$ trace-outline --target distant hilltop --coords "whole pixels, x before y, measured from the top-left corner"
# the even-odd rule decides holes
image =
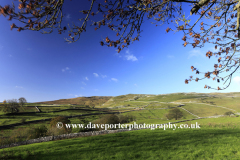
[[[206,93],[186,92],[177,92],[179,93],[175,93],[155,94],[130,94],[115,96],[102,96],[82,97],[72,98],[66,99],[62,99],[50,101],[40,102],[32,102],[37,104],[54,105],[61,105],[65,104],[74,105],[81,105],[98,106],[102,106],[104,103],[109,104],[113,102],[111,101],[118,102],[128,101],[139,100],[144,99],[144,97],[153,99],[161,97],[164,98],[161,96],[180,95],[192,95],[211,96],[230,97],[240,97],[240,92],[230,92],[226,93],[218,92]]]
[[[106,102],[111,98],[113,97],[111,96],[93,96],[91,97],[80,97],[68,99],[62,99],[50,101],[40,102],[36,102],[34,103],[43,104],[52,104],[50,105],[57,104],[65,104],[78,105],[82,105],[97,106],[102,104]]]

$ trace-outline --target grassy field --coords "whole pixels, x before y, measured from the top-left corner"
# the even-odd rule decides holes
[[[167,120],[166,116],[164,115],[168,113],[168,110],[166,109],[147,109],[143,110],[135,111],[124,113],[122,114],[125,115],[132,115],[136,117],[136,118],[135,122],[139,124],[148,123],[154,124],[158,124],[163,123],[177,121],[175,120]],[[196,117],[190,114],[183,110],[182,109],[183,115],[183,120],[186,119],[191,119],[196,118]]]
[[[8,157],[8,159],[27,159],[31,160],[46,159],[52,160],[57,159],[76,159],[93,160],[128,159],[149,159],[156,160],[154,159],[166,160],[170,159],[177,160],[181,159],[188,160],[192,160],[213,159],[217,160],[222,159],[239,159],[240,155],[240,145],[239,147],[240,139],[240,131],[239,127],[234,129],[230,128],[226,128],[222,129],[218,128],[198,129],[192,129],[164,130],[160,129],[152,130],[149,129],[136,131],[132,131],[119,133],[104,135],[89,137],[85,137],[70,139],[47,142],[14,147],[4,149],[0,149],[1,158]]]
[[[208,97],[208,95],[204,94],[191,94],[179,93],[175,93],[173,94],[159,95],[155,96],[147,97],[148,96],[137,99],[137,101],[153,101],[168,102],[172,102],[177,100],[186,99],[192,99],[202,97]]]
[[[74,110],[70,110],[68,111],[55,112],[43,113],[31,113],[23,115],[7,116],[9,115],[1,115],[0,120],[0,126],[5,125],[7,125],[17,123],[21,123],[22,119],[26,119],[26,122],[29,121],[45,119],[52,118],[58,116],[71,116],[84,114],[97,113],[101,113],[96,111],[92,111]]]
[[[11,129],[6,129],[1,131],[0,133],[0,137],[6,137],[10,138],[13,137],[13,136],[18,134],[20,130],[23,130],[27,128],[36,128],[42,125],[44,125],[48,127],[49,128],[50,121],[48,121],[44,122],[46,121],[42,122],[36,123],[24,125],[22,126],[18,126]],[[90,121],[90,122],[99,118],[101,116],[99,115],[91,115],[84,117],[85,120]],[[70,120],[72,124],[79,124],[80,122],[80,118],[71,118]],[[76,133],[80,131],[79,130],[78,128],[73,128],[72,131],[72,133]],[[17,142],[22,141],[21,139],[17,139],[16,143]],[[24,137],[22,138],[26,140],[27,138],[26,136],[22,136]]]
[[[201,128],[221,128],[219,129],[224,128],[232,128],[230,129],[239,128],[240,130],[240,117],[220,117],[218,118],[212,118],[200,119],[187,122],[190,123],[194,123],[199,122],[197,123],[201,125]],[[182,124],[186,124],[184,123],[179,123],[179,125]]]
[[[62,140],[41,143],[2,149],[0,149],[0,159],[178,159],[239,159],[240,155],[239,139],[240,133],[240,117],[226,117],[200,119],[176,124],[194,124],[197,122],[202,127],[199,129],[168,129],[164,131],[163,129],[150,130],[150,129],[90,137],[86,137]],[[183,108],[198,116],[202,117],[222,115],[231,110],[235,113],[240,111],[240,93],[222,93],[202,94],[192,93],[188,94],[184,93],[174,93],[176,94],[155,95],[133,94],[104,98],[93,97],[91,100],[96,99],[97,102],[89,101],[86,98],[82,99],[91,104],[99,104],[94,108],[104,108],[112,111],[116,111],[125,116],[134,116],[134,121],[128,123],[130,124],[134,123],[139,124],[159,124],[171,122],[175,122],[177,120],[167,120],[166,115],[171,107],[176,107],[180,104],[184,104]],[[0,110],[0,125],[4,125],[18,123],[24,118],[28,121],[41,119],[52,118],[60,115],[66,116],[100,112],[98,111],[64,111],[52,113],[55,111],[76,107],[68,104],[63,104],[59,107],[44,103],[41,105],[50,105],[47,107],[39,107],[42,111],[47,113],[39,113],[26,115],[10,116],[5,115]],[[8,129],[0,132],[0,137],[7,137],[18,133],[21,129],[40,126],[42,124],[49,126],[49,122],[42,122],[34,124],[16,127],[12,129]],[[183,115],[182,120],[197,118],[186,111],[181,109]],[[91,122],[102,117],[101,115],[84,116],[84,119]],[[35,112],[35,107],[25,107],[24,110],[20,109],[20,111]],[[71,123],[81,123],[81,118],[70,118]],[[65,100],[68,102],[77,102],[81,103],[78,98],[73,100]],[[79,129],[73,129],[71,133],[79,132]],[[50,104],[58,104],[53,100]],[[57,102],[65,103],[63,99]],[[101,100],[105,103],[100,104]],[[35,106],[40,104],[31,104]],[[122,113],[129,110],[130,112]],[[226,108],[216,107],[221,106]]]
[[[211,106],[203,104],[186,103],[185,106],[181,107],[187,109],[189,111],[194,114],[198,116],[203,117],[218,115],[222,115],[226,112],[230,111],[230,110],[223,108]]]

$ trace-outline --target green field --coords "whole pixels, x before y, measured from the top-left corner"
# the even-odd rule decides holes
[[[186,103],[185,106],[181,107],[187,109],[189,111],[194,114],[198,116],[203,117],[218,115],[222,115],[226,112],[230,111],[230,110],[223,108],[211,106],[203,104]]]
[[[72,110],[57,112],[51,112],[48,110],[49,112],[47,113],[31,113],[23,115],[12,116],[4,115],[2,114],[0,118],[0,126],[12,124],[17,123],[21,123],[22,118],[23,119],[26,119],[26,122],[29,121],[45,119],[52,118],[58,116],[71,116],[85,114],[96,113],[100,113],[96,111],[90,111],[76,110]]]
[[[239,159],[240,155],[240,148],[239,144],[240,140],[240,131],[239,127],[236,129],[227,128],[223,129],[216,128],[200,129],[179,129],[174,131],[169,129],[164,131],[160,129],[152,130],[147,129],[145,130],[134,131],[89,137],[85,137],[70,139],[47,142],[14,147],[4,149],[0,149],[0,151],[2,158],[6,157],[14,159],[47,159],[51,160],[58,159],[82,159],[91,160],[129,159],[173,159],[177,160],[182,159],[195,159],[199,160],[206,159]]]
[[[213,93],[209,94],[185,93],[174,93],[176,94],[155,95],[133,94],[123,95],[110,98],[109,100],[95,108],[105,109],[107,111],[115,111],[124,116],[134,117],[133,121],[129,122],[128,124],[160,124],[182,120],[187,120],[197,118],[189,112],[201,117],[205,117],[223,115],[227,112],[231,111],[236,114],[234,117],[227,116],[216,118],[207,118],[178,123],[175,125],[187,124],[189,125],[197,123],[201,125],[201,129],[169,129],[165,130],[161,129],[150,130],[150,129],[118,133],[89,137],[84,137],[54,141],[0,149],[0,159],[177,159],[217,159],[239,159],[240,155],[239,147],[240,125],[240,117],[238,116],[240,109],[240,93]],[[69,116],[93,113],[105,113],[101,111],[92,111],[74,110],[55,112],[51,112],[77,107],[79,106],[74,106],[61,104],[59,107],[52,105],[45,107],[39,107],[44,113],[39,113],[23,115],[6,115],[0,110],[0,126],[17,123],[21,122],[23,118],[27,121],[51,118],[58,116]],[[22,130],[28,128],[37,127],[43,124],[49,127],[50,121],[20,126],[9,129],[1,130],[0,137],[5,137],[12,138]],[[182,103],[181,107],[187,110],[180,109],[184,116],[178,120],[173,119],[167,120],[166,115],[172,107],[178,107]],[[84,119],[90,122],[100,119],[104,114],[102,115],[94,115],[68,119],[74,124],[79,124]],[[35,107],[24,107],[20,112],[36,112]],[[75,128],[72,133],[79,132],[79,129]],[[18,142],[24,139],[17,139]],[[35,106],[40,104],[31,104]],[[61,100],[62,104],[65,101]]]

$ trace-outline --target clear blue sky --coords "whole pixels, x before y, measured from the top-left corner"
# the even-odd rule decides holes
[[[220,86],[217,82],[210,79],[197,82],[184,83],[185,79],[192,75],[196,77],[195,73],[190,70],[191,64],[202,71],[213,71],[213,65],[218,62],[216,58],[208,59],[205,55],[208,50],[214,50],[214,45],[207,45],[203,48],[192,48],[192,46],[183,47],[183,32],[179,32],[175,33],[171,31],[167,34],[165,30],[168,26],[175,29],[172,23],[163,25],[158,27],[152,24],[153,20],[145,20],[142,26],[143,31],[141,35],[140,40],[135,42],[118,54],[115,48],[102,46],[98,43],[107,36],[115,38],[116,33],[110,30],[106,27],[95,31],[93,27],[88,27],[86,33],[82,34],[80,40],[75,43],[69,44],[63,40],[67,37],[67,34],[59,35],[56,29],[52,34],[42,34],[39,32],[27,31],[19,32],[15,29],[11,31],[10,26],[14,21],[9,21],[1,15],[0,18],[1,27],[0,32],[1,37],[0,42],[0,100],[24,97],[30,102],[46,101],[67,98],[72,98],[82,96],[116,96],[126,94],[159,94],[181,92],[197,92],[206,93],[219,91],[208,89],[203,89],[205,84],[215,87]],[[76,22],[81,14],[77,12],[90,4],[88,3],[84,4],[80,2],[66,0],[63,10],[66,16],[63,20],[63,24]],[[238,92],[240,89],[240,82],[239,71],[233,77],[234,80],[229,88],[221,92]],[[183,7],[187,18],[192,7]],[[8,0],[1,0],[0,6],[11,2]],[[192,20],[190,24],[194,23],[197,17],[193,16],[188,16]],[[79,10],[76,6],[82,6]],[[204,75],[197,75],[200,78]],[[196,29],[200,29],[197,25]]]

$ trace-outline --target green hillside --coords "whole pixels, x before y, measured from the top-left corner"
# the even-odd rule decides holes
[[[73,99],[68,99],[30,104],[22,109],[20,107],[20,114],[8,115],[0,110],[0,127],[6,125],[19,123],[25,121],[39,120],[61,116],[80,116],[68,118],[72,124],[78,124],[83,122],[83,120],[90,122],[97,122],[109,112],[114,112],[118,116],[132,117],[132,120],[125,124],[159,124],[187,120],[191,120],[186,122],[176,123],[177,125],[184,124],[194,124],[197,122],[202,127],[199,129],[177,129],[173,131],[172,129],[164,130],[160,129],[152,130],[142,130],[90,137],[86,137],[62,140],[27,145],[2,149],[0,149],[0,159],[99,159],[195,159],[238,159],[240,156],[238,141],[239,143],[240,119],[240,92],[234,93],[177,93],[160,95],[138,94],[130,94],[113,97],[80,97]],[[9,129],[5,129],[0,132],[0,137],[4,137],[0,142],[2,144],[20,141],[19,136],[23,136],[22,139],[26,138],[27,132],[23,134],[21,131],[25,131],[27,128],[38,127],[43,124],[48,127],[50,122],[44,121],[39,123],[27,124],[14,127]],[[167,119],[166,115],[170,112],[168,110],[178,107],[183,114],[183,117],[177,120],[173,119]],[[38,106],[43,112],[37,112],[36,108],[31,106]],[[230,116],[225,116],[226,112],[231,112],[235,113]],[[79,132],[79,129],[75,128],[72,133]],[[192,120],[198,117],[204,117],[204,119]],[[21,112],[30,112],[23,114]],[[59,104],[57,106],[52,104]]]

